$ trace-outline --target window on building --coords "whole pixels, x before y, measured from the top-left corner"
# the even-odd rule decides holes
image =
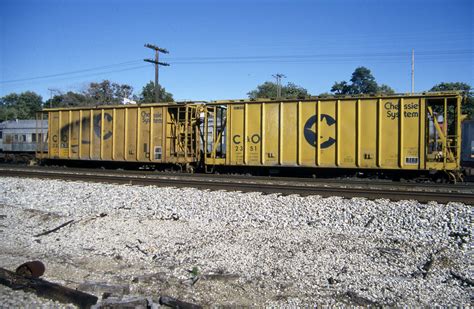
[[[0,139],[3,139],[3,135],[1,130],[0,133]]]
[[[36,134],[37,133],[32,133],[32,142],[36,142],[36,136],[37,138]]]

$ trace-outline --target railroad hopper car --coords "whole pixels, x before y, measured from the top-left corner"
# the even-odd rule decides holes
[[[45,129],[38,129],[42,126],[34,119],[32,120],[13,120],[5,121],[0,123],[0,160],[5,161],[22,162],[26,162],[34,158],[37,147],[37,143],[40,141],[45,141],[47,138],[47,122],[45,121],[41,124]],[[44,148],[45,152],[48,149]]]
[[[245,168],[256,170],[285,169],[297,172],[308,168],[316,173],[323,169],[333,171],[410,172],[415,175],[447,175],[453,182],[462,180],[460,160],[461,154],[461,106],[464,97],[458,92],[406,95],[314,98],[307,100],[287,100],[191,102],[184,103],[105,106],[86,108],[47,109],[39,114],[39,119],[49,119],[48,152],[38,151],[37,158],[43,160],[104,161],[122,164],[131,163],[155,165],[166,164],[179,166],[188,171],[203,167],[207,172],[224,167],[230,171]]]
[[[37,115],[38,119],[48,119],[49,125],[48,152],[38,151],[37,158],[41,160],[72,160],[81,162],[88,161],[100,161],[147,164],[173,164],[191,171],[200,159],[199,119],[201,104],[144,104],[138,105],[103,106],[95,107],[45,109]]]
[[[360,171],[401,172],[417,175],[443,174],[453,181],[462,181],[460,161],[461,147],[461,106],[464,97],[458,93],[426,93],[411,95],[345,97],[316,98],[311,100],[261,101],[217,101],[206,105],[207,113],[205,125],[205,165],[208,170],[217,167],[240,167],[244,166],[263,167],[324,168],[332,170],[339,169]],[[208,120],[212,120],[213,124],[209,125]]]

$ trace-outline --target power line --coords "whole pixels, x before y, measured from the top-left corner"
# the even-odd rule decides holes
[[[327,60],[329,59],[277,59],[247,60],[238,61],[232,60],[224,61],[197,61],[175,62],[170,63],[174,65],[203,65],[214,64],[218,65],[225,64],[259,64],[280,63],[297,64],[320,63],[330,64],[343,63],[359,63],[363,66],[363,63],[379,63],[383,64],[398,63],[404,63],[409,62],[410,55],[408,53],[406,56],[395,59],[359,58],[350,58]],[[467,58],[433,59],[425,59],[418,57],[417,62],[429,63],[460,62],[472,61]]]
[[[142,66],[137,66],[128,68],[112,70],[94,73],[88,74],[79,75],[70,77],[51,78],[47,78],[44,80],[59,81],[64,80],[68,80],[80,78],[97,76],[107,74],[121,72],[139,69],[142,69],[149,66],[145,65],[140,65]],[[33,82],[33,80],[26,80],[28,81],[23,81],[12,83],[13,84],[23,84]]]
[[[411,53],[407,52],[401,51],[399,52],[377,53],[354,53],[340,54],[335,53],[327,54],[318,54],[296,55],[272,55],[250,56],[245,56],[201,57],[185,57],[167,58],[168,61],[175,63],[190,63],[190,61],[211,61],[209,62],[224,60],[267,60],[300,59],[333,58],[356,58],[379,57],[405,57]],[[446,50],[444,51],[422,51],[417,53],[418,55],[425,56],[458,55],[465,55],[474,54],[474,50]]]
[[[399,52],[357,53],[321,54],[293,55],[271,55],[249,56],[230,56],[208,57],[179,57],[167,58],[167,60],[173,64],[207,64],[211,63],[216,64],[249,63],[308,63],[326,61],[330,61],[333,63],[339,63],[363,61],[390,63],[406,63],[409,55],[409,51],[397,51]],[[140,59],[107,65],[79,70],[25,78],[0,81],[0,84],[7,84],[55,78],[63,76],[68,79],[93,76],[138,69],[142,68],[147,66],[140,66],[128,67],[143,60]],[[433,50],[417,51],[417,63],[433,63],[467,61],[471,61],[474,53],[474,49],[464,49],[462,50]],[[115,70],[109,70],[106,72],[99,72],[91,74],[72,77],[66,77],[82,73],[115,68],[116,67],[125,67]]]
[[[4,84],[11,83],[26,81],[42,79],[46,79],[60,76],[71,75],[92,71],[105,69],[114,67],[118,66],[131,65],[131,64],[140,62],[140,60],[134,60],[130,61],[119,63],[102,66],[79,70],[66,72],[47,75],[31,77],[29,78],[18,79],[10,80],[0,81],[0,84]]]

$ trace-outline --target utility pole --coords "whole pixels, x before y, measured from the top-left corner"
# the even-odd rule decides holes
[[[277,88],[277,98],[281,98],[281,79],[287,77],[283,74],[279,73],[272,75],[276,80]]]
[[[48,107],[52,108],[52,104],[53,92],[59,92],[59,90],[57,89],[52,88],[48,88],[48,89],[50,92],[50,100],[49,104],[50,106]]]
[[[414,49],[412,49],[411,66],[411,91],[412,95],[414,92],[414,81],[415,83],[414,76],[414,69],[415,71],[414,62],[415,61],[414,54]]]
[[[144,59],[145,62],[149,62],[155,64],[155,100],[157,104],[159,101],[159,85],[158,81],[159,73],[159,65],[165,66],[169,66],[169,63],[159,62],[159,52],[166,54],[169,54],[168,50],[159,47],[155,45],[149,44],[145,44],[144,46],[151,49],[155,50],[155,59]]]

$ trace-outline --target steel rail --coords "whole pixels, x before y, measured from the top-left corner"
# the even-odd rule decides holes
[[[279,181],[287,183],[294,182],[303,182],[311,185],[344,186],[348,185],[353,186],[372,186],[394,188],[398,188],[410,190],[413,188],[420,190],[429,189],[427,190],[462,191],[471,190],[474,194],[474,183],[470,182],[466,182],[453,184],[447,184],[430,182],[426,183],[404,182],[387,180],[355,178],[321,178],[299,177],[275,176],[260,176],[237,174],[194,174],[175,172],[144,170],[127,170],[111,169],[101,170],[94,168],[61,167],[57,166],[21,166],[9,164],[0,164],[0,172],[5,169],[34,170],[56,171],[70,173],[83,173],[87,172],[91,173],[104,172],[115,175],[124,175],[134,177],[179,177],[200,179],[219,179],[218,181]]]
[[[239,179],[238,181],[230,179],[224,181],[220,178],[208,178],[173,176],[146,176],[108,173],[103,171],[87,172],[71,172],[51,170],[0,169],[0,176],[11,177],[26,177],[46,179],[53,179],[124,184],[137,185],[148,185],[172,187],[188,187],[200,189],[235,191],[249,192],[278,193],[287,195],[292,194],[298,194],[302,196],[319,195],[323,197],[340,196],[345,198],[360,197],[372,199],[409,200],[417,200],[424,203],[434,201],[442,203],[457,202],[468,204],[474,204],[474,192],[470,190],[463,192],[419,190],[415,187],[410,190],[397,188],[388,188],[372,186],[352,184],[338,185],[324,185],[305,182],[288,182],[273,179],[264,181],[250,179],[246,181]]]

